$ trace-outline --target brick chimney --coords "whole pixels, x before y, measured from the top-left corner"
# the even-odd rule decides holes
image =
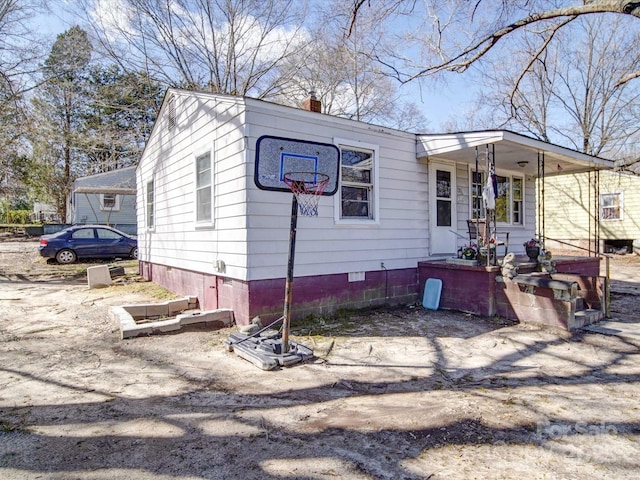
[[[302,109],[314,112],[321,113],[322,106],[321,101],[318,100],[315,95],[315,91],[311,90],[309,93],[309,96],[302,101],[301,106]]]

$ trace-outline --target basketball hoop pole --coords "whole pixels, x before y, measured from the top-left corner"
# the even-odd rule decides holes
[[[282,353],[287,353],[289,350],[289,334],[291,314],[292,295],[294,266],[296,236],[298,209],[298,203],[296,195],[292,195],[291,223],[290,228],[289,251],[285,292],[283,319]]]

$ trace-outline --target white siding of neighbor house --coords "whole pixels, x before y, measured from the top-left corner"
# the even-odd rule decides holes
[[[285,277],[287,267],[292,193],[264,191],[257,188],[253,181],[253,164],[256,142],[260,136],[270,135],[324,143],[334,143],[335,139],[352,140],[351,147],[374,145],[378,147],[378,187],[374,202],[378,202],[378,218],[374,221],[356,223],[336,223],[334,213],[340,195],[320,198],[318,217],[298,216],[295,261],[295,276],[304,276],[381,270],[381,261],[387,269],[416,268],[417,262],[428,257],[428,186],[427,167],[416,160],[414,135],[330,116],[248,100],[247,122],[249,126],[249,167],[247,171],[249,280]]]
[[[138,230],[139,258],[144,261],[205,273],[214,273],[215,261],[222,257],[226,263],[226,274],[235,278],[246,278],[246,201],[244,193],[246,174],[243,99],[170,91],[175,95],[177,124],[174,129],[168,130],[166,115],[161,111],[138,168]],[[208,151],[211,152],[213,175],[213,210],[214,224],[203,227],[195,223],[195,157]],[[155,184],[155,226],[149,230],[146,226],[146,184],[153,179]]]

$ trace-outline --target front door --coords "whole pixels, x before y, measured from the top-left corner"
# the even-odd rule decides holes
[[[430,214],[430,254],[454,254],[456,250],[456,236],[451,230],[455,231],[457,222],[456,215],[456,197],[455,166],[451,165],[431,163],[429,169],[429,192]]]

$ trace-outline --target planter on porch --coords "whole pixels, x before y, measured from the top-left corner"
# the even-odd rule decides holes
[[[495,247],[486,248],[482,247],[478,249],[478,261],[480,265],[487,265],[487,256],[490,255],[489,261],[489,265],[496,265],[497,261],[496,251]]]
[[[537,261],[537,259],[540,253],[540,248],[538,247],[526,247],[526,255],[532,260]]]

